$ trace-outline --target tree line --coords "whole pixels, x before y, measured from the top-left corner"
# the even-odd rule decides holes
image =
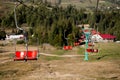
[[[24,6],[25,5],[18,6],[20,7],[16,10],[17,16],[18,25],[20,26],[23,24],[27,24],[27,26],[29,26],[28,34],[31,41],[32,42],[34,42],[36,37],[39,38],[40,43],[49,43],[55,46],[71,45],[78,39],[79,39],[82,34],[82,33],[78,27],[76,26],[79,24],[90,24],[91,27],[95,29],[97,29],[102,33],[108,33],[117,36],[116,40],[120,40],[120,12],[119,10],[103,11],[94,12],[90,13],[83,9],[78,10],[75,6],[70,5],[65,8],[56,6],[51,6],[47,4],[37,4],[37,6],[34,6],[30,5],[29,8]],[[17,28],[15,27],[14,16],[14,12],[12,11],[5,16],[1,18],[0,19],[0,25],[1,27],[5,27],[6,29],[13,28]],[[31,37],[31,35],[34,35],[34,37]]]

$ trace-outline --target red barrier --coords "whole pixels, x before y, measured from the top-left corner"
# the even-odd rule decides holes
[[[14,60],[37,60],[38,55],[38,51],[36,50],[32,51],[17,51],[15,52],[15,56]]]
[[[17,51],[15,52],[15,56],[14,60],[24,60],[26,56],[26,52],[25,54],[24,51]]]
[[[98,53],[98,49],[94,49],[94,53]]]
[[[98,53],[98,49],[88,49],[90,48],[86,49],[87,52]]]
[[[39,51],[35,50],[33,51],[28,51],[27,56],[27,60],[37,60],[38,52]],[[26,51],[25,52],[26,54]]]
[[[87,52],[91,52],[93,50],[91,49],[87,49],[86,48]]]
[[[78,46],[80,43],[79,42],[75,42],[74,45],[74,46]]]
[[[72,50],[72,46],[64,46],[63,49],[66,50]]]

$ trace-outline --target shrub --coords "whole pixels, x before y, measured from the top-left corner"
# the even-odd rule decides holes
[[[21,40],[17,41],[17,44],[21,44],[25,43],[24,40]]]

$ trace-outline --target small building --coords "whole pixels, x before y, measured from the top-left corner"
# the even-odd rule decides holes
[[[24,39],[24,35],[20,34],[22,35],[6,35],[6,40],[15,40],[13,39],[19,40]]]
[[[95,34],[91,36],[91,40],[94,42],[102,42],[103,40],[103,39],[99,34]]]
[[[91,30],[91,36],[92,34],[91,39],[92,40],[96,42],[114,42],[114,41],[116,37],[117,36],[114,36],[110,34],[103,34],[95,30]]]
[[[116,37],[117,36],[115,36],[108,34],[101,34],[99,35],[103,38],[103,42],[114,42],[114,41]]]

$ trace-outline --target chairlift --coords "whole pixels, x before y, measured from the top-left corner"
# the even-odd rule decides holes
[[[29,50],[27,46],[27,49],[25,50],[20,51],[22,50],[16,50],[16,45],[15,48],[15,54],[14,61],[25,60],[23,61],[32,60],[37,60],[38,58],[39,50],[39,46],[38,42],[39,44],[38,40],[37,38],[37,44],[38,48],[34,50]]]
[[[87,52],[94,53],[98,53],[98,49],[94,47],[96,46],[95,45],[93,41],[92,41],[88,43],[88,47],[90,47],[86,49]]]
[[[26,49],[27,50],[23,51],[16,50],[16,46],[15,49],[15,54],[14,61],[23,60],[27,61],[28,60],[37,60],[38,58],[39,48],[36,50],[28,50],[28,36],[27,32],[23,29],[19,27],[18,27],[17,23],[16,12],[16,8],[21,4],[16,4],[14,8],[14,15],[16,28],[19,30],[22,30],[24,33],[24,37],[26,48]],[[37,41],[37,42],[39,46],[38,38]]]
[[[63,46],[63,49],[66,50],[72,50],[72,46],[70,45],[68,45],[68,38],[65,37],[65,29],[64,32],[64,38],[66,39],[67,43],[67,45]]]

